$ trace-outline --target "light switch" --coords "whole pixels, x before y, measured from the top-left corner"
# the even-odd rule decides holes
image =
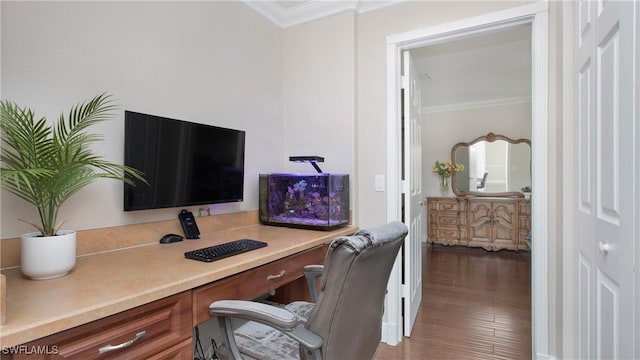
[[[384,175],[381,175],[379,174],[375,176],[375,191],[377,192],[381,192],[385,191],[385,179]]]

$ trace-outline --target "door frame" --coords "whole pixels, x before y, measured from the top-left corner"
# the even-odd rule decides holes
[[[546,184],[548,177],[547,165],[550,144],[546,141],[549,125],[548,112],[548,5],[544,0],[532,4],[394,35],[387,36],[387,163],[386,176],[388,180],[387,205],[387,221],[401,220],[401,208],[402,190],[400,125],[401,113],[400,89],[401,81],[401,51],[500,30],[519,25],[532,24],[532,149],[532,187],[536,189],[532,196],[532,233],[534,240],[532,246],[532,341],[533,357],[538,359],[549,358],[549,287],[548,220],[548,192]],[[386,313],[387,317],[382,336],[383,341],[394,346],[402,340],[402,327],[401,272],[402,264],[396,261],[389,281]]]

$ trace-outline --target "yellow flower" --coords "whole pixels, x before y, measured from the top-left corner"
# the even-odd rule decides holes
[[[450,177],[453,173],[458,172],[464,170],[464,165],[460,163],[453,163],[449,160],[442,162],[436,161],[434,165],[432,170],[436,173],[442,177]]]

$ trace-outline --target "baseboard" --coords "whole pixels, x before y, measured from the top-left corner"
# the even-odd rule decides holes
[[[390,324],[389,322],[383,321],[381,328],[381,342],[385,343],[389,345],[394,346],[398,344],[398,343],[402,341],[402,334],[397,334],[398,325],[394,323],[395,324]]]
[[[386,343],[388,343],[387,338],[387,327],[386,322],[383,322],[382,326],[381,327],[381,342]]]
[[[544,354],[536,353],[535,355],[535,359],[538,360],[558,360],[553,356],[548,354]]]

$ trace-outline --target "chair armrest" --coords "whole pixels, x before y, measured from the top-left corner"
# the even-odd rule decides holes
[[[297,324],[297,317],[291,312],[285,309],[257,302],[237,300],[221,300],[212,303],[209,307],[210,316],[221,316],[241,318],[261,322],[276,328],[284,330],[293,330]]]
[[[289,336],[297,341],[306,348],[311,349],[319,349],[323,341],[321,337],[298,324],[298,319],[296,315],[288,310],[278,307],[266,304],[249,301],[235,300],[221,300],[212,303],[209,307],[209,311],[212,316],[225,318],[234,317],[258,322],[274,328]]]
[[[322,274],[324,269],[324,265],[306,265],[304,268],[304,273],[312,299],[312,302],[316,302],[318,297],[317,286],[317,280]]]

